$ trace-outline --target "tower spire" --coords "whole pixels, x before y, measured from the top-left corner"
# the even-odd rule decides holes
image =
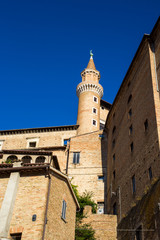
[[[91,49],[90,52],[90,58],[89,62],[87,66],[87,69],[91,69],[96,70],[96,69],[93,59],[93,54]]]

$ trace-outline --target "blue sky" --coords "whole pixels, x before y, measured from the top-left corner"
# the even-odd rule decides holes
[[[48,1],[34,0],[6,0],[0,2],[0,80],[1,84],[0,99],[1,106],[0,129],[11,129],[41,127],[65,125],[76,124],[78,101],[76,94],[76,87],[81,80],[80,72],[87,66],[89,59],[89,52],[92,48],[94,55],[94,61],[97,69],[101,74],[101,78],[100,82],[104,89],[104,94],[103,99],[112,103],[143,36],[144,33],[150,33],[159,17],[160,1],[156,0],[137,0],[133,1],[121,0],[110,1],[104,0],[95,1],[87,0],[76,1],[70,0],[52,0]]]

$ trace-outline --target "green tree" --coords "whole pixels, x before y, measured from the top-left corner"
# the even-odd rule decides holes
[[[93,229],[90,224],[83,224],[82,222],[83,218],[87,217],[83,214],[84,207],[87,205],[92,206],[92,212],[95,213],[96,213],[97,206],[95,202],[92,200],[93,194],[92,192],[88,192],[86,191],[81,195],[79,195],[76,185],[72,185],[73,190],[76,196],[80,206],[80,209],[78,213],[77,211],[76,218],[76,223],[75,236],[75,240],[96,240],[94,236],[95,235],[95,231]]]

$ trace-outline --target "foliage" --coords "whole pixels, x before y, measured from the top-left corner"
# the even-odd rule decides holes
[[[95,202],[92,199],[93,194],[94,193],[85,191],[82,195],[79,195],[76,185],[72,185],[73,190],[76,196],[80,206],[80,210],[76,215],[76,225],[75,236],[75,240],[95,240],[94,233],[95,235],[95,231],[92,228],[90,224],[82,224],[82,219],[86,217],[83,213],[84,207],[87,205],[92,206],[92,212],[95,213],[96,213],[97,206]]]
[[[12,160],[8,158],[5,162],[6,163],[11,164],[12,162]]]
[[[78,227],[76,227],[75,236],[75,240],[96,240],[94,236],[95,232],[89,224],[84,224]]]

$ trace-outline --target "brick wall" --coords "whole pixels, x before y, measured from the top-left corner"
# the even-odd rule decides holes
[[[59,176],[55,173],[51,173],[51,187],[49,201],[48,213],[47,217],[48,221],[47,220],[45,239],[48,240],[64,240],[68,239],[70,240],[74,240],[75,232],[75,223],[76,209],[76,205],[75,203],[67,182],[65,179]],[[67,204],[66,215],[66,221],[65,221],[61,218],[62,210],[62,201],[65,200]]]

